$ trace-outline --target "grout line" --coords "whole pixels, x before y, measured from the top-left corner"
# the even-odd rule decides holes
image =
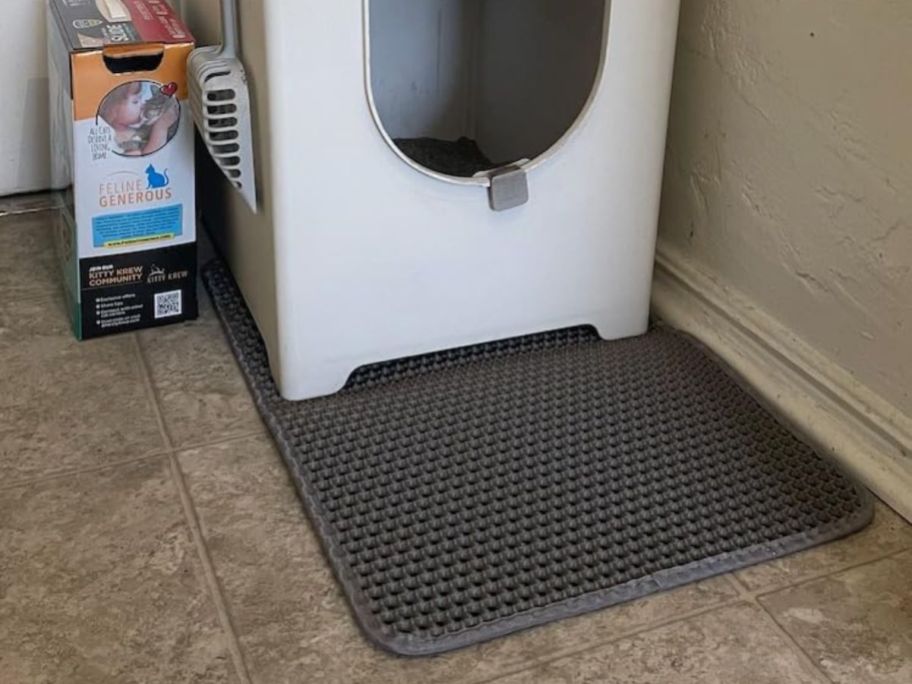
[[[234,627],[204,536],[200,520],[174,450],[173,443],[167,431],[157,392],[153,383],[150,369],[136,334],[133,334],[134,348],[141,368],[146,391],[151,400],[154,414],[164,440],[169,450],[169,461],[172,479],[177,491],[192,538],[200,559],[206,584],[215,607],[218,619],[226,636],[228,649],[238,677],[242,684],[249,684],[251,680],[237,633]]]
[[[815,660],[760,602],[756,593],[752,591],[732,573],[732,577],[737,588],[743,599],[769,617],[774,629],[791,645],[792,649],[800,659],[826,682],[832,681],[828,674],[821,668]]]
[[[231,656],[238,677],[242,683],[249,684],[251,680],[237,634],[208,550],[202,530],[200,521],[176,456],[172,453],[169,457],[172,474],[192,537],[202,563],[205,579],[215,606],[218,618],[226,635]]]
[[[209,447],[219,446],[236,441],[242,441],[258,437],[270,437],[264,426],[262,430],[241,433],[199,443],[192,443],[175,447],[173,451],[177,453],[200,450]]]
[[[882,561],[904,553],[910,549],[902,549],[888,554],[810,577],[806,577],[797,582],[777,587],[768,591],[750,591],[740,580],[737,582],[739,590],[747,601],[756,606],[768,616],[780,634],[787,640],[806,662],[828,682],[836,681],[826,672],[770,610],[761,602],[763,598],[829,578],[839,574]]]
[[[160,430],[166,439],[168,450],[176,453],[195,450],[213,446],[217,446],[238,440],[267,435],[266,427],[263,423],[259,429],[222,437],[184,444],[178,444],[168,429],[162,412],[160,408],[162,403],[158,392],[154,385],[140,337],[134,334],[135,343],[143,366],[149,376],[149,387],[150,399],[158,409],[158,422]]]
[[[172,454],[178,454],[210,447],[214,447],[258,437],[269,436],[263,432],[252,432],[222,438],[201,444],[195,444],[187,447],[161,448],[150,451],[142,456],[74,469],[66,469],[17,481],[7,484],[0,484],[0,492],[34,485],[61,478],[74,477],[143,462],[143,461],[166,457]]]
[[[0,212],[0,219],[6,219],[53,211],[58,211],[61,207],[53,205],[52,205],[17,210],[16,209]]]
[[[755,597],[752,604],[758,607],[764,614],[768,616],[771,622],[779,633],[791,644],[793,648],[798,654],[813,670],[821,675],[823,681],[836,683],[820,666],[814,658],[802,647],[791,633],[777,620],[775,616],[760,603]]]
[[[912,551],[912,546],[910,546],[902,549],[898,550],[872,562],[879,562],[885,560],[892,559],[898,556],[906,553]]]
[[[746,590],[759,600],[790,589],[804,586],[817,581],[829,578],[847,571],[853,570],[870,564],[882,561],[912,550],[912,545],[884,554],[871,557],[859,562],[849,564],[827,571],[804,577],[797,581],[775,586],[763,587],[754,591]]]
[[[133,343],[135,353],[140,367],[147,396],[153,408],[153,413],[162,438],[169,452],[174,451],[174,441],[170,433],[167,428],[161,408],[160,398],[153,381],[151,371],[143,350],[138,333],[130,333]]]
[[[882,555],[874,556],[863,561],[847,565],[836,569],[811,576],[804,577],[800,580],[790,584],[781,585],[774,588],[767,587],[753,593],[758,600],[766,598],[775,594],[783,592],[793,588],[799,588],[817,581],[830,578],[836,575],[872,564],[887,560],[912,550],[912,546],[907,546]]]
[[[130,465],[165,457],[169,454],[168,450],[158,450],[147,452],[144,456],[71,470],[63,470],[52,473],[7,484],[0,485],[0,492],[31,486],[59,479],[79,476]]]
[[[491,684],[507,677],[530,671],[562,659],[580,656],[626,639],[634,638],[643,634],[727,608],[739,605],[746,604],[741,596],[722,601],[711,606],[682,613],[673,617],[662,620],[657,620],[627,631],[619,633],[605,640],[597,642],[576,650],[570,650],[554,653],[544,658],[508,671],[504,671],[490,677],[479,680],[473,680],[473,684]]]
[[[661,620],[630,631],[621,633],[608,639],[575,651],[559,652],[520,668],[502,672],[486,679],[476,680],[473,684],[491,684],[507,677],[526,672],[564,658],[581,655],[624,639],[632,638],[644,633],[736,605],[754,605],[770,618],[776,629],[793,647],[800,658],[827,682],[834,681],[817,664],[813,658],[760,602],[761,598],[792,588],[801,586],[851,570],[895,557],[912,550],[912,545],[881,556],[805,578],[798,582],[779,586],[771,590],[758,592],[750,590],[733,572],[722,576],[728,579],[738,592],[738,598],[720,603],[708,608],[695,610],[663,621]]]

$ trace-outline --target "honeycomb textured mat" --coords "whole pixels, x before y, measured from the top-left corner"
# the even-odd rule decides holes
[[[290,469],[306,509],[361,627],[375,644],[401,655],[433,655],[815,546],[856,531],[871,521],[872,497],[789,432],[689,338],[660,329],[638,339],[603,343],[589,328],[537,335],[373,366],[358,371],[339,395],[303,402],[283,401],[270,377],[263,343],[229,273],[219,261],[204,269],[205,281],[257,402]]]

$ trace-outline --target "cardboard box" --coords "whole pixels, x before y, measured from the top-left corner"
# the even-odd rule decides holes
[[[57,225],[58,244],[75,333],[79,340],[191,319],[197,317],[193,123],[187,96],[186,65],[194,40],[165,0],[48,0],[48,26],[51,120],[52,171],[56,188],[65,188],[66,200]]]

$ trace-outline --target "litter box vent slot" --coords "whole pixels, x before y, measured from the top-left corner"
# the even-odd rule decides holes
[[[505,169],[529,171],[560,148],[560,144],[579,126],[595,96],[605,58],[611,0],[364,0],[368,90],[371,107],[380,132],[401,158],[415,168],[444,181],[489,186]],[[514,174],[511,204],[521,198],[523,190]]]

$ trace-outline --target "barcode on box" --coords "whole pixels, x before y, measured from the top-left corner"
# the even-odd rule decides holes
[[[160,319],[182,315],[182,290],[177,290],[168,292],[154,294],[154,315],[155,319]]]

